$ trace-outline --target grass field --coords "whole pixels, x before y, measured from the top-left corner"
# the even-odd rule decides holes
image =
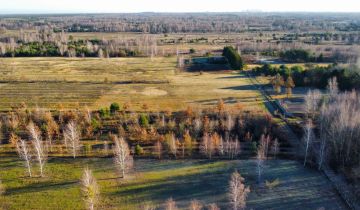
[[[222,161],[213,162],[204,160],[185,161],[179,160],[175,161],[137,160],[135,164],[135,169],[125,181],[119,178],[113,167],[111,159],[51,159],[48,164],[45,178],[25,178],[22,163],[16,159],[8,158],[1,158],[0,163],[0,168],[5,169],[0,171],[0,177],[7,189],[7,193],[0,200],[0,208],[9,209],[23,209],[26,205],[26,209],[84,209],[79,183],[83,167],[88,166],[93,169],[101,190],[101,204],[100,209],[117,209],[126,210],[139,209],[140,205],[150,201],[157,207],[170,197],[176,200],[180,208],[184,210],[192,198],[198,199],[205,203],[211,203],[215,202],[225,210],[228,206],[228,200],[226,196],[229,177],[236,168],[246,180],[246,184],[252,188],[248,201],[248,207],[255,209],[317,209],[321,207],[328,209],[346,209],[330,183],[323,175],[315,170],[303,168],[298,162],[287,160],[269,160],[266,164],[263,180],[269,180],[280,179],[280,185],[271,190],[257,184],[256,177],[256,165],[254,160]]]
[[[72,108],[86,105],[94,109],[110,105],[113,102],[123,103],[130,102],[133,109],[138,110],[144,103],[148,104],[151,110],[163,110],[168,109],[177,110],[186,108],[190,104],[196,106],[207,106],[216,104],[220,97],[230,104],[242,103],[247,107],[253,109],[261,108],[261,101],[258,93],[250,84],[247,78],[235,72],[227,71],[216,73],[205,73],[201,75],[199,73],[179,72],[176,66],[176,57],[165,58],[122,58],[106,59],[86,58],[0,58],[2,69],[0,75],[0,110],[5,110],[24,101],[31,107],[39,106],[40,107],[57,108],[61,105],[66,108]]]

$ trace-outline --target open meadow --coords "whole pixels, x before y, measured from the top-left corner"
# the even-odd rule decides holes
[[[331,210],[347,209],[343,202],[327,179],[317,170],[305,168],[296,161],[286,160],[270,160],[265,162],[265,171],[263,175],[263,180],[273,181],[278,178],[279,184],[272,189],[257,183],[256,160],[213,161],[205,160],[136,160],[133,172],[129,174],[126,180],[119,178],[110,158],[67,159],[55,158],[49,160],[48,168],[46,177],[30,179],[26,178],[21,163],[16,159],[3,157],[0,161],[0,167],[7,170],[0,170],[0,175],[7,190],[6,196],[0,199],[0,207],[11,210],[30,209],[84,209],[79,181],[84,166],[88,166],[94,169],[94,174],[100,186],[101,194],[101,205],[98,209],[119,209],[126,210],[139,209],[147,203],[151,203],[163,209],[164,202],[171,197],[175,200],[181,209],[186,209],[192,199],[197,199],[205,203],[216,203],[222,208],[226,210],[229,206],[227,195],[229,177],[236,169],[245,178],[246,184],[250,186],[251,192],[248,199],[248,208],[255,209],[289,209],[289,205],[293,209],[318,209],[322,207]]]
[[[122,103],[130,103],[134,110],[140,110],[143,104],[147,104],[150,110],[174,110],[185,109],[188,105],[209,107],[207,106],[216,104],[221,97],[226,103],[233,104],[240,103],[245,107],[253,109],[261,108],[261,101],[258,92],[252,88],[248,79],[237,72],[227,71],[215,73],[184,72],[176,69],[176,57],[160,58],[113,58],[109,59],[87,58],[0,58],[2,69],[0,77],[0,110],[6,110],[23,102],[30,107],[41,107],[55,109],[60,107],[67,108],[74,108],[87,106],[93,109],[98,109],[109,105],[114,102]]]

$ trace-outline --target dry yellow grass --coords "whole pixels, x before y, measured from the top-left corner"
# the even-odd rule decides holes
[[[235,73],[205,73],[201,75],[197,73],[179,73],[166,76],[170,83],[166,84],[150,84],[138,84],[116,85],[111,90],[100,97],[93,106],[98,107],[109,105],[109,102],[116,101],[122,102],[127,101],[131,103],[135,109],[140,109],[143,103],[147,103],[152,110],[163,110],[167,108],[176,110],[181,109],[185,109],[188,105],[208,107],[216,104],[221,97],[226,103],[234,105],[238,103],[246,104],[247,108],[258,109],[261,102],[259,93],[251,86],[247,78]],[[149,93],[149,87],[154,94],[143,94],[145,93]]]
[[[160,110],[169,109],[176,110],[183,109],[190,105],[205,107],[214,106],[221,97],[228,104],[242,103],[247,109],[259,109],[262,102],[258,92],[254,90],[247,78],[235,72],[207,73],[201,74],[197,73],[181,72],[176,69],[176,57],[159,57],[154,59],[146,58],[117,58],[109,59],[87,58],[1,58],[0,62],[3,68],[0,79],[3,83],[0,89],[0,110],[5,110],[22,102],[27,103],[32,106],[55,108],[61,105],[70,108],[86,105],[94,109],[107,106],[114,102],[122,103],[129,102],[134,110],[140,110],[144,103],[148,104],[151,110]]]

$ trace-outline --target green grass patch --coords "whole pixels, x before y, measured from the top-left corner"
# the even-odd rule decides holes
[[[327,179],[320,173],[314,170],[303,168],[297,161],[279,160],[270,160],[266,163],[263,177],[264,183],[258,186],[256,175],[256,165],[254,160],[223,161],[193,160],[135,160],[135,167],[126,180],[121,179],[114,168],[112,160],[107,158],[79,159],[63,158],[51,159],[46,167],[46,178],[27,178],[21,162],[14,158],[1,158],[0,163],[0,176],[7,190],[6,194],[0,198],[1,205],[6,209],[85,209],[81,194],[79,182],[83,168],[88,166],[93,170],[100,186],[101,196],[101,202],[100,209],[138,209],[141,204],[151,202],[158,206],[162,205],[167,198],[173,197],[182,209],[189,205],[190,200],[196,198],[205,203],[216,203],[224,209],[229,206],[227,195],[229,177],[234,170],[238,170],[245,179],[246,184],[252,187],[248,202],[248,208],[263,209],[277,207],[277,209],[294,209],[298,208],[315,209],[322,207],[333,209],[345,209],[344,205]],[[265,181],[278,179],[280,184],[269,190],[265,185]]]

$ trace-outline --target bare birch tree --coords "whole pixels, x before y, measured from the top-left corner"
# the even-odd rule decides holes
[[[307,118],[312,118],[312,120],[315,116],[316,111],[318,110],[320,101],[322,96],[321,92],[318,90],[309,90],[307,94],[305,95],[304,100],[305,101],[304,106],[304,111],[307,116]]]
[[[144,203],[146,204],[141,205],[140,209],[145,210],[156,210],[156,206],[155,206],[150,202],[148,203]]]
[[[189,210],[201,210],[203,206],[199,201],[195,199],[196,200],[193,200],[191,201],[189,206]]]
[[[232,144],[229,137],[226,137],[226,141],[225,139],[224,144],[225,154],[230,158],[228,159],[233,159],[231,158]]]
[[[312,130],[313,125],[311,119],[310,121],[309,119],[304,128],[304,133],[303,140],[305,143],[306,144],[305,149],[304,164],[303,162],[304,167],[306,166],[308,153],[310,146],[312,143],[314,135]]]
[[[157,156],[158,159],[161,159],[162,153],[162,143],[159,141],[157,141],[154,146],[154,152]]]
[[[244,179],[236,170],[232,175],[229,184],[229,195],[230,201],[232,205],[232,209],[234,210],[238,210],[243,209],[246,207],[246,201],[248,194],[249,192],[250,194],[250,189],[249,187],[245,187],[244,183]]]
[[[318,168],[321,169],[323,165],[331,159],[332,163],[340,167],[348,167],[357,166],[360,161],[360,146],[359,142],[360,134],[360,95],[355,91],[350,92],[345,92],[332,95],[326,100],[321,107],[318,120],[319,124],[319,129],[320,139],[319,148],[315,151],[318,151]]]
[[[102,58],[106,57],[104,55],[103,49],[100,48],[98,51],[98,58],[102,59]]]
[[[233,129],[234,125],[234,120],[232,118],[231,114],[227,114],[226,121],[226,131],[229,132]]]
[[[261,181],[261,177],[264,165],[264,162],[266,158],[265,153],[265,147],[263,143],[260,143],[259,147],[258,145],[257,154],[256,160],[257,166],[258,178],[258,182],[260,185]]]
[[[32,176],[31,164],[32,156],[27,143],[25,140],[21,139],[19,139],[16,144],[16,149],[19,156],[19,157],[25,161],[25,166],[27,169],[27,170],[29,177],[33,177]]]
[[[177,148],[178,150],[177,140],[174,134],[172,133],[173,134],[169,134],[167,138],[167,142],[169,151],[175,158],[176,160],[177,156]]]
[[[241,150],[240,145],[240,140],[239,142],[236,138],[231,141],[230,142],[231,146],[230,151],[230,158],[233,159],[237,157],[240,153],[241,152],[240,148]]]
[[[233,159],[239,155],[241,151],[240,148],[240,141],[239,141],[236,139],[231,139],[231,141],[228,137],[227,139],[224,143],[224,152],[228,157],[229,159]]]
[[[165,210],[178,210],[177,205],[176,207],[176,202],[171,198],[170,198],[166,201],[165,206]]]
[[[114,161],[117,168],[120,172],[122,176],[122,178],[125,178],[125,175],[128,170],[132,168],[133,164],[133,159],[130,153],[130,150],[128,144],[122,137],[114,136],[113,139],[115,144],[114,147]]]
[[[225,154],[225,144],[222,137],[220,137],[219,140],[218,144],[216,150],[217,148],[217,152],[220,156],[224,156]]]
[[[93,175],[91,170],[87,168],[85,168],[81,180],[82,191],[84,199],[85,203],[86,201],[86,206],[88,210],[94,210],[97,203],[98,203],[100,194],[99,187],[97,183],[96,179]]]
[[[185,143],[183,140],[182,142],[178,141],[181,149],[182,158],[185,158]]]
[[[208,206],[208,210],[220,210],[220,209],[217,204],[213,203]]]
[[[199,118],[197,118],[193,121],[194,133],[195,133],[195,137],[198,137],[201,133],[201,128],[203,123],[202,122]]]
[[[265,159],[269,158],[268,157],[269,147],[271,140],[269,135],[265,136],[266,135],[262,135],[260,142],[260,143],[264,148]]]
[[[186,130],[183,136],[184,145],[186,152],[188,156],[191,156],[193,151],[193,141],[191,136],[188,130]]]
[[[272,146],[272,148],[271,149],[275,159],[276,159],[278,154],[279,154],[280,150],[280,144],[277,138],[276,138],[273,143]]]
[[[318,160],[318,170],[321,170],[323,165],[325,161],[326,155],[327,137],[326,126],[329,126],[329,118],[326,117],[330,116],[326,113],[328,113],[328,110],[325,104],[323,104],[321,108],[320,117],[319,122],[320,120],[320,144]]]
[[[327,88],[330,95],[330,96],[334,96],[339,92],[337,79],[336,77],[332,77],[334,78],[329,79]]]
[[[40,171],[40,176],[43,177],[44,175],[44,168],[47,161],[47,152],[43,141],[42,140],[41,134],[39,129],[35,126],[33,122],[30,122],[28,126],[27,125],[27,129],[29,133],[33,147],[34,147],[35,157],[38,163]]]
[[[80,137],[80,132],[75,121],[70,121],[66,126],[63,132],[64,137],[64,141],[66,146],[71,153],[74,159],[75,159],[82,145],[81,146]]]
[[[318,170],[321,170],[323,166],[325,161],[326,161],[326,149],[327,143],[325,138],[320,138],[320,144],[319,155],[318,166]]]
[[[201,144],[200,145],[200,149],[201,153],[205,155],[207,158],[212,159],[213,154],[215,150],[215,146],[213,141],[213,137],[212,139],[209,135],[210,134],[204,133]]]

